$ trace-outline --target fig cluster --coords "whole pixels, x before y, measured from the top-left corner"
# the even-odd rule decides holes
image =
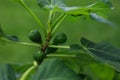
[[[57,51],[57,48],[47,47],[45,51],[46,52],[44,52],[40,50],[38,52],[34,53],[33,58],[39,65],[43,60],[45,58],[46,54],[53,53]],[[29,39],[33,42],[37,43],[42,44],[42,40],[40,32],[37,30],[31,30],[29,34]],[[54,38],[53,37],[52,45],[57,45],[65,43],[67,41],[67,37],[65,33],[58,33],[60,34],[56,34]]]

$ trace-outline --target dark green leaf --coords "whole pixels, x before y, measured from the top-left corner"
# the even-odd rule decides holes
[[[87,40],[87,39],[82,37],[81,40],[82,45],[92,47],[94,47],[96,43],[92,41]]]
[[[79,66],[79,65],[83,65],[90,64],[96,62],[92,57],[86,54],[79,51],[75,51],[77,52],[71,50],[71,52],[69,51],[60,51],[56,52],[53,54],[50,55],[59,55],[56,57],[61,58],[69,62],[70,60],[70,63],[73,62]]]
[[[78,48],[76,50],[75,47],[74,48],[70,48],[70,50],[62,51],[58,51],[53,54],[54,55],[58,55],[57,58],[62,58],[60,59],[64,60],[65,64],[68,66],[77,73],[79,73],[80,69],[80,67],[84,66],[89,64],[96,63],[96,60],[90,56],[86,54],[83,52],[82,53],[82,49],[80,47],[76,47]],[[77,44],[75,45],[79,46]]]
[[[56,52],[57,50],[57,48],[54,48],[48,47],[46,51],[47,54]]]
[[[62,61],[59,59],[49,59],[45,60],[39,67],[38,70],[34,76],[32,80],[81,80],[81,78],[74,72],[66,66],[63,62],[64,61]]]
[[[83,48],[78,44],[74,44],[70,45],[70,47],[69,51],[72,53],[73,52],[77,52],[82,50]]]
[[[3,37],[9,40],[16,41],[14,42],[19,42],[19,40],[16,36],[6,35],[3,31],[0,25],[0,37]]]
[[[12,67],[10,66],[12,65],[6,64],[4,65],[0,65],[0,80],[16,80],[15,73]]]
[[[36,0],[38,1],[38,5],[42,8],[54,9],[54,8],[59,6],[63,6],[64,4],[63,5],[64,0]]]
[[[80,77],[84,80],[86,76],[85,74],[79,74]]]
[[[56,52],[58,49],[59,48],[55,48],[49,47],[46,49],[46,54],[48,54]],[[52,45],[56,45],[58,44],[53,42]]]
[[[93,57],[97,60],[101,61],[101,62],[109,65],[115,69],[115,70],[120,71],[120,49],[118,49],[111,45],[107,43],[103,42],[97,43],[93,43],[93,42],[88,40],[84,38],[81,38],[81,43],[84,47],[84,48],[88,53],[89,55]]]
[[[63,55],[63,56],[62,55],[63,59],[69,62],[69,61],[72,62],[73,62],[79,66],[79,65],[83,65],[87,64],[91,63],[89,64],[96,62],[93,58],[85,53],[83,47],[78,44],[71,44],[69,49],[61,51],[58,51],[53,54],[56,55],[54,54]],[[64,57],[65,54],[67,56]],[[59,57],[58,56],[58,58],[59,58]]]
[[[14,36],[6,35],[6,38],[12,41],[19,42],[19,40],[17,36]]]

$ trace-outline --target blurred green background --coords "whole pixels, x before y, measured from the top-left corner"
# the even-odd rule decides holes
[[[112,3],[115,8],[114,10],[110,12],[108,16],[109,16],[108,20],[112,21],[114,24],[114,26],[112,27],[106,24],[100,23],[93,20],[85,20],[85,18],[84,17],[80,17],[78,21],[75,20],[69,16],[65,19],[58,31],[59,32],[64,32],[68,35],[68,39],[67,43],[71,44],[72,43],[79,43],[80,39],[80,37],[85,37],[89,39],[90,40],[98,42],[101,41],[106,41],[114,45],[119,48],[120,48],[120,27],[120,9],[119,0],[111,0]],[[14,0],[0,0],[0,23],[2,27],[2,28],[6,34],[18,36],[18,37],[21,41],[28,42],[32,42],[28,39],[28,35],[31,29],[39,29],[38,25],[28,12],[17,2]],[[28,63],[32,61],[32,54],[38,50],[36,49],[38,48],[21,45],[12,44],[3,42],[0,41],[0,63],[15,63],[19,62],[24,63]],[[40,9],[37,4],[36,1],[37,0],[25,0],[25,1],[27,4],[33,11],[42,21],[46,26],[46,24],[48,11]],[[69,6],[70,5],[77,5],[82,6],[87,5],[94,2],[99,1],[97,0],[66,0]]]

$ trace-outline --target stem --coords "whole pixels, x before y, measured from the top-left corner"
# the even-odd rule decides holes
[[[53,45],[49,45],[49,47],[56,48],[62,48],[69,49],[71,47],[67,46],[61,46]]]
[[[88,52],[86,54],[90,53],[88,54],[92,57],[95,57],[92,55],[92,51],[91,53],[87,48],[83,46],[83,50],[86,52]]]
[[[45,33],[46,33],[46,29],[45,28],[41,22],[38,18],[29,7],[25,4],[23,0],[19,0],[19,2],[31,15],[36,21],[40,27],[43,31]]]
[[[51,32],[51,28],[53,16],[53,11],[50,11],[48,21],[47,25],[48,23],[48,32]]]
[[[61,58],[77,58],[79,57],[75,55],[71,55],[61,54],[49,54],[45,56],[47,57],[45,58],[58,58],[56,57]]]
[[[53,16],[54,14],[52,13],[55,13],[51,10],[49,14],[48,23],[47,22],[48,27],[47,31],[46,40],[45,44],[44,44],[41,49],[44,53],[48,47],[49,41],[50,43],[51,35],[51,28]]]
[[[0,38],[1,41],[4,41],[10,43],[23,45],[32,46],[36,47],[40,47],[40,45],[38,44],[29,43],[23,42],[16,42],[8,40],[4,38]]]
[[[30,71],[31,72],[37,67],[36,63],[28,69],[27,68],[27,72],[26,70],[23,75],[20,79],[21,80],[26,80],[26,78],[30,75]]]
[[[53,36],[56,31],[61,23],[67,15],[63,14],[55,21],[55,22],[52,27],[53,28],[52,31],[51,35]]]

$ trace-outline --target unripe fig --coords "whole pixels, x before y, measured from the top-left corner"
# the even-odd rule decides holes
[[[46,54],[52,53],[56,52],[58,48],[56,48],[48,47],[46,50]],[[52,45],[56,45],[58,44],[52,43]]]
[[[40,32],[37,30],[32,30],[29,34],[29,39],[33,42],[39,43],[42,44],[42,41]]]
[[[45,56],[45,54],[41,51],[39,51],[33,54],[33,59],[39,64],[42,62]]]
[[[65,33],[60,33],[56,35],[53,42],[57,44],[57,43],[60,44],[65,43],[67,41],[67,37]]]
[[[47,54],[56,52],[57,50],[57,48],[54,48],[48,47],[46,51]]]

